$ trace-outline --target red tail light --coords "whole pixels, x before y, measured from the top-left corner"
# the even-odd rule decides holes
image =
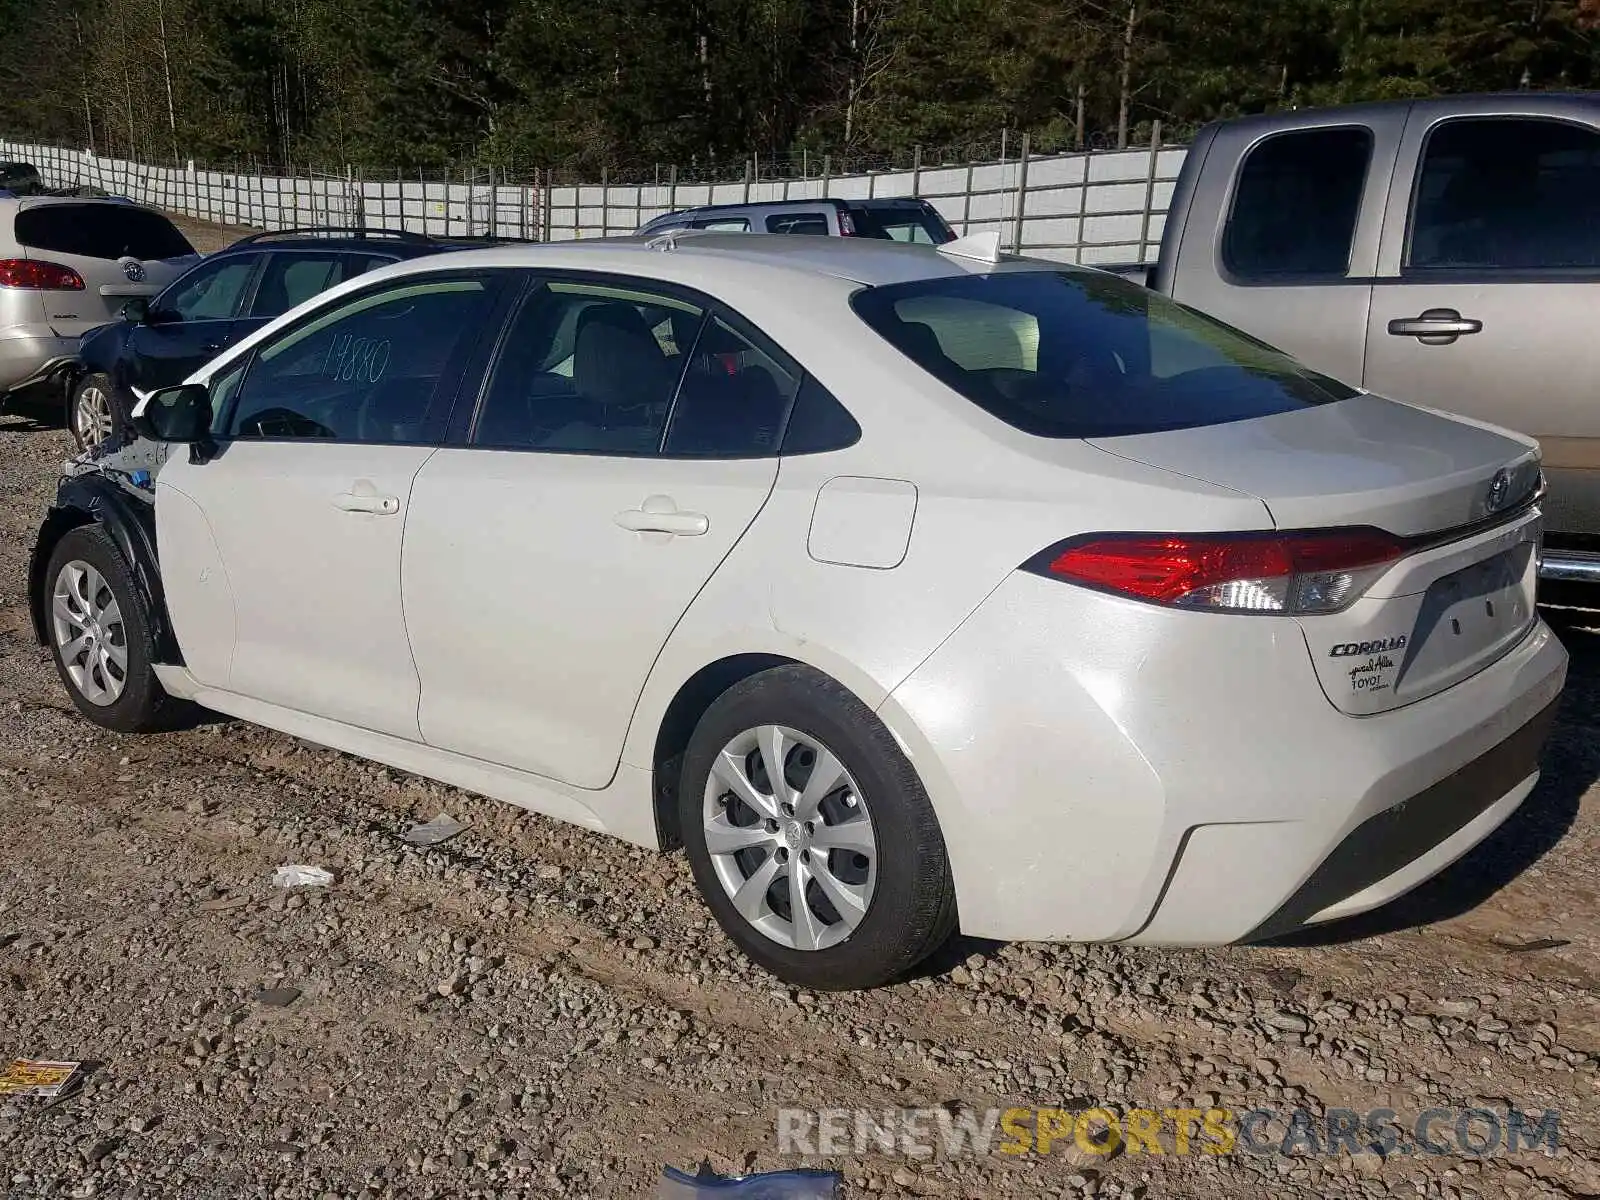
[[[27,259],[0,259],[0,286],[36,290],[84,290],[85,283],[81,275],[70,267],[46,261]]]
[[[1234,612],[1310,614],[1339,611],[1357,600],[1390,563],[1404,556],[1410,548],[1405,540],[1374,528],[1354,528],[1307,532],[1198,535],[1128,534],[1091,535],[1051,548],[1024,566],[1037,573],[1160,605]]]

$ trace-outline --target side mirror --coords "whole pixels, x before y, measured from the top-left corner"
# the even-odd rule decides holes
[[[125,302],[119,311],[119,317],[122,321],[134,323],[143,323],[146,319],[150,312],[150,299],[143,297],[136,297]]]
[[[185,384],[155,391],[136,407],[132,417],[133,426],[141,436],[155,441],[168,443],[211,444],[212,411],[208,389],[201,384]]]

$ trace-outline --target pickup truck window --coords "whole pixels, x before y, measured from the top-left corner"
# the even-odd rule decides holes
[[[861,290],[850,299],[854,309],[871,327],[925,371],[1004,422],[1035,436],[1058,438],[1110,437],[1212,425],[1294,410],[1349,397],[1353,392],[1302,367],[1281,353],[1199,313],[1119,278],[1087,270],[1008,272],[936,279]]]
[[[1408,267],[1414,270],[1492,270],[1517,271],[1600,267],[1600,133],[1570,123],[1532,118],[1469,118],[1444,121],[1427,138],[1414,199]]]
[[[1248,152],[1239,171],[1231,210],[1222,241],[1223,263],[1232,274],[1246,281],[1288,277],[1342,277],[1347,271],[1374,140],[1369,128],[1353,126],[1288,132],[1269,137]]]

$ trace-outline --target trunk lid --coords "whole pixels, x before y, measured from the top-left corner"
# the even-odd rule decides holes
[[[1481,671],[1521,640],[1535,621],[1534,597],[1541,518],[1538,506],[1525,503],[1540,487],[1537,445],[1501,430],[1366,395],[1296,412],[1193,429],[1093,440],[1105,452],[1251,494],[1262,501],[1281,530],[1372,526],[1412,541],[1411,551],[1390,566],[1354,604],[1334,614],[1298,617],[1320,682],[1331,704],[1350,715],[1371,715],[1430,696]]]

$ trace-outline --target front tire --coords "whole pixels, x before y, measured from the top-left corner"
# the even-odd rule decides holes
[[[79,712],[94,724],[120,732],[147,732],[169,728],[184,708],[163,690],[153,670],[155,651],[149,613],[120,551],[101,527],[92,523],[67,532],[56,546],[47,567],[46,624],[57,672]]]
[[[128,419],[109,376],[102,372],[92,372],[81,379],[71,389],[67,405],[67,426],[80,450],[92,449],[119,432]]]
[[[945,942],[955,927],[955,897],[944,842],[931,804],[912,766],[881,722],[859,699],[829,677],[795,664],[762,672],[734,686],[715,701],[700,721],[686,750],[679,804],[684,842],[701,895],[724,930],[748,957],[789,983],[820,990],[866,989],[900,978]]]

